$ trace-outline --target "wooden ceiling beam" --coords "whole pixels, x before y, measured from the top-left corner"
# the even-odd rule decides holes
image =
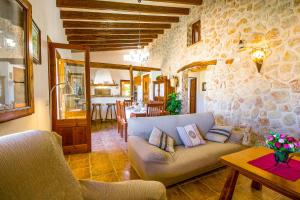
[[[133,71],[142,71],[146,72],[155,71],[161,71],[161,69],[157,68],[150,67],[136,66],[120,64],[102,63],[94,62],[90,62],[90,67],[93,68],[98,68],[111,69],[128,70],[132,67]],[[70,64],[80,65],[84,66],[85,63],[83,61],[79,61],[66,59],[60,59],[63,61]]]
[[[90,47],[90,49],[105,48],[124,47],[138,47],[139,44],[102,44],[100,45],[85,45],[88,46]],[[148,43],[140,43],[141,46],[143,47],[148,45]]]
[[[67,37],[68,41],[101,41],[111,39],[127,39],[125,40],[132,39],[140,39],[138,38],[145,39],[154,39],[158,37],[157,35],[123,35],[111,35],[97,36],[93,36],[87,35],[89,36],[69,36]]]
[[[147,23],[125,23],[105,22],[92,22],[72,21],[63,21],[63,27],[68,29],[69,28],[81,28],[79,29],[85,28],[89,28],[108,29],[169,29],[171,28],[171,24],[167,24]]]
[[[138,48],[136,47],[120,47],[118,48],[104,48],[92,49],[89,51],[93,52],[108,51],[114,51],[129,50],[134,50]]]
[[[125,43],[129,44],[133,43],[137,43],[139,42],[138,38],[137,40],[111,40],[95,41],[71,41],[68,43],[72,44],[87,45],[91,45],[104,44],[102,43],[109,44],[121,44]],[[145,43],[149,43],[153,41],[153,39],[141,39],[140,42]]]
[[[189,13],[189,9],[187,8],[172,7],[158,6],[149,5],[137,4],[130,3],[112,2],[105,1],[89,0],[56,0],[56,3],[57,7],[62,8],[68,8],[85,9],[102,10],[123,11],[133,12],[148,13],[170,14],[181,15],[188,15]]]
[[[147,22],[167,22],[171,23],[175,22],[179,22],[179,17],[163,16],[158,16],[140,15],[126,14],[106,13],[91,12],[71,11],[61,11],[60,13],[61,19],[66,20],[91,20],[112,21],[126,21]]]
[[[66,35],[70,36],[71,35],[110,35],[117,34],[115,35],[121,34],[125,34],[129,35],[134,34],[140,34],[144,35],[149,34],[163,34],[164,32],[164,30],[149,30],[145,29],[141,30],[127,29],[123,29],[107,30],[89,29],[66,29]]]
[[[202,0],[143,0],[146,1],[156,2],[169,3],[174,3],[181,4],[196,5],[202,5]]]

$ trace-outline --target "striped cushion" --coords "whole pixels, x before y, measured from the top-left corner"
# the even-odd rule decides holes
[[[161,149],[165,151],[173,153],[174,151],[175,153],[174,146],[174,139],[163,132],[159,129],[155,127],[154,127],[150,135],[149,139],[149,143],[160,148]]]
[[[209,130],[206,135],[206,138],[207,140],[216,142],[223,143],[227,141],[231,134],[232,128],[231,126],[215,126]]]
[[[192,147],[197,146],[203,144],[205,144],[205,140],[202,137],[196,125],[195,124],[191,124],[184,127],[177,127],[177,130],[182,141],[186,148],[187,147]]]

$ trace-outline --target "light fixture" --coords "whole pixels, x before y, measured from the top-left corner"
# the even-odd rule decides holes
[[[172,76],[172,78],[170,78],[170,86],[174,88],[175,88],[179,85],[178,84],[179,81],[177,76]]]
[[[5,42],[7,46],[7,47],[11,47],[12,48],[16,46],[16,44],[13,39],[7,38],[6,37]]]
[[[125,60],[123,61],[131,62],[140,63],[141,65],[146,62],[148,61],[150,55],[148,49],[141,46],[141,21],[140,16],[141,18],[141,13],[139,13],[139,39],[137,49],[138,47],[138,49],[130,51],[129,54],[124,55],[123,59]],[[143,0],[138,0],[139,5],[142,1]]]
[[[138,47],[138,49],[137,50],[133,50],[129,52],[129,54],[124,55],[124,61],[130,62],[141,63],[141,64],[145,62],[149,59],[149,55],[150,55],[148,50],[145,48]]]
[[[265,59],[269,56],[270,52],[271,51],[266,48],[252,48],[252,50],[250,54],[251,56],[252,61],[255,62],[259,73],[260,73],[262,66],[263,63]]]
[[[53,92],[58,88],[60,88],[60,92],[61,90],[65,90],[64,93],[64,94],[71,93],[69,94],[74,94],[74,89],[71,85],[69,81],[65,81],[67,82],[62,82],[57,84],[52,87],[49,93],[49,109],[50,125],[52,131],[52,102]]]

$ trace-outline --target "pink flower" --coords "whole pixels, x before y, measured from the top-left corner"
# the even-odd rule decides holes
[[[274,139],[275,138],[271,135],[270,136],[269,135],[267,139],[269,140],[267,141],[273,141]]]
[[[276,148],[281,148],[281,144],[278,142],[276,142],[275,145]]]
[[[289,149],[290,147],[290,145],[289,144],[285,144],[283,145],[285,149]]]
[[[300,146],[300,142],[298,141],[299,142],[295,142],[294,144],[296,148],[299,148]]]
[[[285,139],[286,135],[287,134],[280,134],[280,138],[283,139]]]
[[[287,137],[287,141],[290,142],[294,142],[296,140],[292,137]]]

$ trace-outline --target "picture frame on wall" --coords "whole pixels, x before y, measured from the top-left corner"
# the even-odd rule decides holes
[[[32,39],[33,55],[33,62],[36,64],[42,64],[41,53],[41,32],[39,28],[36,23],[32,19]]]

